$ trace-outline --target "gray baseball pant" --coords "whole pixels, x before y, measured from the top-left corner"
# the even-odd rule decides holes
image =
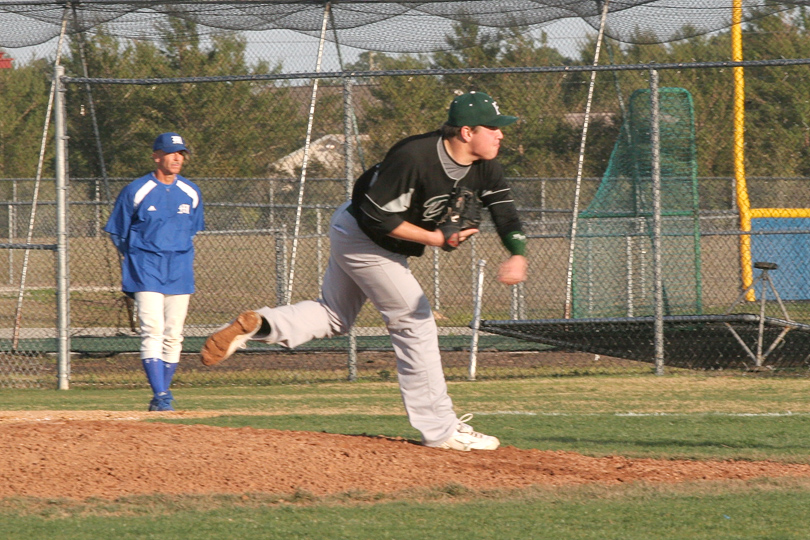
[[[335,211],[330,226],[331,254],[323,280],[322,299],[271,308],[267,306],[256,311],[270,324],[270,333],[266,335],[256,334],[253,339],[292,348],[314,339],[344,334],[349,331],[365,301],[369,299],[381,314],[387,327],[395,352],[400,390],[409,422],[422,434],[422,442],[427,446],[439,446],[451,436],[458,424],[444,376],[438,342],[438,333],[430,304],[420,285],[409,269],[407,257],[387,250],[375,244],[359,227],[354,217],[348,211],[348,202]]]

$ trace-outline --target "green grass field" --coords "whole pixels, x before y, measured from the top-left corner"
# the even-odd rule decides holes
[[[475,492],[460,486],[439,486],[431,490],[394,496],[350,493],[320,498],[303,493],[283,495],[248,493],[238,496],[166,496],[77,501],[12,498],[0,501],[0,538],[21,539],[59,538],[264,539],[490,538],[495,539],[803,539],[810,538],[810,478],[763,478],[750,481],[733,480],[660,485],[645,484],[542,487],[506,492]],[[500,436],[503,444],[528,449],[573,451],[592,456],[615,455],[658,458],[771,460],[810,464],[810,381],[739,376],[715,377],[597,376],[449,383],[458,412],[473,412],[475,428]],[[418,435],[406,422],[396,383],[341,383],[253,388],[176,388],[178,409],[223,411],[223,415],[186,421],[222,426],[321,431],[349,434],[380,434],[417,439]],[[145,389],[60,391],[50,390],[0,390],[0,410],[143,410]]]

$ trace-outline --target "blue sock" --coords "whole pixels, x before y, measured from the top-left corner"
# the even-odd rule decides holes
[[[152,390],[155,395],[163,391],[164,391],[165,381],[163,364],[162,360],[155,358],[146,358],[142,360],[143,367]]]
[[[168,392],[174,375],[178,366],[178,363],[170,363],[160,360],[160,364],[162,364],[163,374],[163,385],[161,389],[162,392]]]

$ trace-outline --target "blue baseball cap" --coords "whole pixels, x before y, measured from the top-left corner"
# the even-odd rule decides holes
[[[186,146],[183,138],[178,133],[172,132],[168,132],[160,135],[156,138],[153,144],[153,151],[162,151],[168,154],[179,152],[190,152]]]
[[[517,117],[500,114],[497,103],[487,93],[474,91],[456,97],[450,105],[447,124],[451,126],[460,127],[464,126],[475,127],[479,125],[497,127],[507,126],[517,121]]]

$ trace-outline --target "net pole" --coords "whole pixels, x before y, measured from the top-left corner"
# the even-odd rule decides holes
[[[295,219],[290,262],[290,271],[286,293],[285,303],[290,304],[292,297],[295,273],[298,239],[300,231],[304,191],[314,117],[315,112],[319,78],[315,78],[313,83],[303,157]],[[326,32],[328,24],[331,2],[327,2],[325,5],[316,64],[316,73],[320,73],[321,69]]]
[[[651,107],[650,130],[652,191],[653,203],[653,268],[655,301],[654,334],[655,366],[655,375],[664,375],[664,347],[663,324],[664,307],[662,277],[661,226],[661,188],[660,155],[659,80],[658,70],[650,69],[650,93]]]
[[[36,215],[38,196],[41,183],[43,165],[48,136],[50,122],[57,82],[55,77],[51,85],[41,141],[39,158],[37,168],[27,235],[26,244],[31,244]],[[17,350],[19,343],[23,299],[27,276],[28,265],[30,256],[30,248],[25,248],[15,313],[14,327],[12,333],[12,350]],[[55,70],[60,64],[62,50],[70,8],[66,6],[64,12],[54,65]]]
[[[569,248],[566,282],[566,293],[564,309],[564,318],[571,318],[572,296],[573,263],[578,221],[579,202],[583,172],[584,155],[595,83],[596,72],[595,70],[591,72],[583,124],[583,130],[578,158],[572,218],[571,233]],[[603,7],[598,35],[595,50],[593,67],[598,65],[608,10],[609,1],[605,0]]]

